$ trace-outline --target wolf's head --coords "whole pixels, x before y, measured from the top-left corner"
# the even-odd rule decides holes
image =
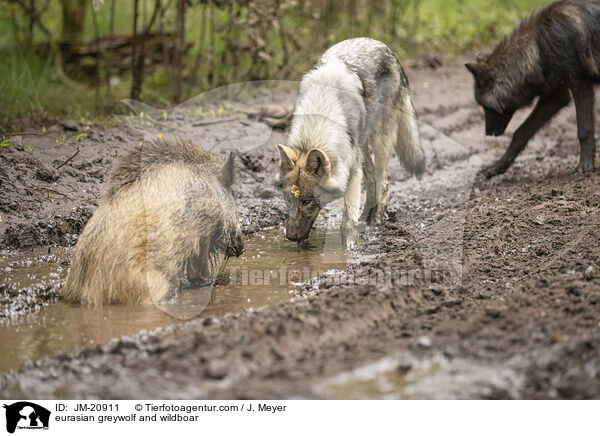
[[[327,203],[337,198],[341,195],[338,189],[332,189],[328,183],[331,177],[332,166],[329,156],[322,150],[314,147],[307,152],[283,145],[278,145],[280,156],[280,171],[277,184],[282,193],[288,209],[288,218],[286,226],[286,237],[291,240],[299,242],[308,238],[312,226],[322,207]]]
[[[503,88],[503,84],[499,82],[493,69],[484,61],[479,58],[478,62],[465,64],[466,68],[473,74],[475,81],[475,100],[483,107],[485,114],[486,135],[497,136],[502,135],[505,131],[516,110],[521,106],[518,96],[511,96],[511,90]]]

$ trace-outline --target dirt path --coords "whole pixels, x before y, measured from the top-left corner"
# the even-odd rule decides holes
[[[572,106],[535,137],[513,167],[502,177],[474,186],[473,179],[481,164],[503,153],[510,136],[493,139],[483,137],[483,116],[472,99],[471,78],[460,64],[436,70],[408,70],[430,165],[421,183],[408,178],[395,160],[390,167],[391,195],[389,219],[380,226],[364,229],[365,239],[348,263],[348,284],[325,279],[318,288],[308,287],[294,301],[218,318],[203,318],[64,355],[56,355],[25,366],[19,372],[0,375],[0,397],[115,398],[165,397],[178,398],[599,398],[600,390],[600,173],[581,179],[570,175],[578,160],[578,145]],[[0,152],[0,184],[11,194],[2,197],[0,207],[3,244],[21,250],[50,243],[69,246],[97,204],[106,172],[131,142],[141,139],[133,129],[119,127],[103,131],[91,128],[79,143],[80,153],[59,170],[53,170],[76,151],[77,144],[27,138],[35,144]],[[284,207],[270,182],[276,163],[275,144],[285,137],[253,119],[196,127],[184,116],[175,127],[207,147],[225,140],[230,148],[245,147],[238,199],[247,234],[281,222]],[[5,283],[0,290],[0,305],[21,291]],[[54,287],[35,292],[44,304],[54,298]],[[30,309],[25,303],[4,314],[8,317]],[[257,104],[269,101],[269,95],[255,95]],[[278,91],[276,96],[283,101],[291,95]],[[51,168],[50,176],[39,168]],[[335,218],[333,209],[325,218]]]

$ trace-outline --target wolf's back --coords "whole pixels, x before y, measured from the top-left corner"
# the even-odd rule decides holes
[[[420,138],[415,108],[410,95],[409,84],[407,77],[400,63],[390,48],[382,42],[368,38],[356,38],[343,41],[333,46],[324,53],[319,64],[327,63],[332,59],[338,59],[344,62],[361,80],[365,105],[368,115],[366,129],[376,135],[388,136],[384,143],[393,145],[400,161],[410,173],[420,177],[425,169],[425,157]]]
[[[541,33],[539,40],[541,54],[545,53],[548,57],[547,63],[552,70],[558,65],[573,74],[580,68],[582,73],[598,80],[600,73],[600,0],[563,0],[547,6],[547,14],[552,19],[544,18],[544,11],[541,12],[540,22],[545,23],[540,26]],[[572,65],[569,61],[576,56],[576,60]]]

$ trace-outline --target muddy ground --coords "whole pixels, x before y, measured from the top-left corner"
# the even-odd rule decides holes
[[[516,398],[600,398],[600,172],[584,178],[571,175],[579,157],[574,108],[570,106],[536,136],[508,173],[489,181],[474,183],[479,166],[501,155],[524,112],[511,123],[508,134],[500,138],[485,138],[482,111],[473,103],[471,78],[460,62],[437,70],[414,68],[408,70],[428,159],[428,171],[420,182],[410,179],[395,160],[390,164],[391,196],[388,218],[380,225],[363,229],[363,239],[348,260],[348,281],[323,280],[315,286],[307,285],[290,301],[220,317],[204,317],[26,364],[17,371],[0,375],[0,398]],[[284,220],[283,204],[272,184],[278,158],[274,145],[285,140],[285,132],[273,131],[264,123],[239,111],[215,124],[185,113],[170,123],[139,130],[122,124],[109,128],[71,124],[47,126],[45,136],[25,136],[13,146],[0,150],[0,226],[2,247],[12,251],[57,250],[56,246],[72,246],[102,196],[103,184],[112,164],[139,140],[158,134],[181,133],[210,148],[242,150],[237,196],[245,233],[256,233]],[[13,323],[42,305],[55,304],[60,279],[24,289],[14,285],[4,267],[0,288],[0,319]],[[268,103],[290,101],[294,94],[277,88],[271,94],[263,89],[253,94],[251,112]],[[318,225],[336,216],[333,206]]]

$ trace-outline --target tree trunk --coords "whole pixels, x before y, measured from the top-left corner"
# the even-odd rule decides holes
[[[87,6],[90,0],[61,0],[62,8],[62,32],[61,37],[63,42],[75,42],[80,40],[83,35]]]
[[[187,0],[178,0],[177,9],[176,32],[177,44],[175,52],[175,58],[173,63],[174,71],[174,76],[173,101],[177,103],[181,102],[182,96],[182,89],[185,43],[185,21],[187,5]]]

